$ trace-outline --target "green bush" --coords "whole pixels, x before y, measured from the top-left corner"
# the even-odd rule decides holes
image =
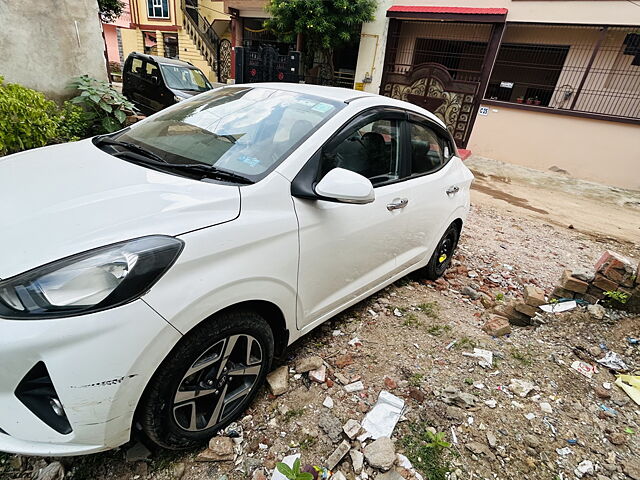
[[[74,141],[90,136],[89,125],[87,117],[83,108],[68,101],[66,101],[58,112],[58,128],[56,141],[60,143]]]
[[[36,91],[17,84],[4,83],[4,78],[0,76],[0,156],[42,146],[55,141],[58,135],[58,113],[56,104],[46,99],[42,93]]]
[[[110,133],[123,128],[127,116],[136,113],[134,105],[130,102],[121,94],[110,86],[107,82],[103,82],[84,75],[75,79],[70,86],[80,91],[80,94],[70,100],[71,102],[83,108],[87,119],[90,125],[90,130],[92,134]]]

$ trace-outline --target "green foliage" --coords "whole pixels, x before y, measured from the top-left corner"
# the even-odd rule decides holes
[[[90,135],[88,120],[83,108],[68,101],[66,101],[58,112],[58,130],[56,140],[61,143],[64,142],[76,141]]]
[[[627,293],[618,291],[608,291],[604,292],[604,294],[610,301],[617,302],[622,304],[626,304],[630,297],[631,296]]]
[[[504,301],[505,297],[504,293],[500,293],[502,292],[496,294],[495,299],[498,301]]]
[[[101,18],[103,22],[108,23],[112,22],[120,16],[122,12],[124,7],[124,3],[120,0],[98,0],[99,13]]]
[[[412,313],[408,313],[404,315],[403,326],[412,327],[421,325],[420,321],[416,315]]]
[[[374,15],[377,5],[376,0],[270,0],[266,8],[271,17],[265,23],[266,27],[278,33],[288,41],[293,41],[298,33],[303,34],[306,41],[316,48],[328,50],[349,42],[357,38],[362,23],[374,20]]]
[[[277,470],[289,480],[313,480],[313,475],[310,473],[300,471],[300,460],[299,458],[295,460],[292,468],[285,464],[286,463],[278,462],[276,465]]]
[[[414,373],[409,377],[408,381],[410,386],[416,387],[420,386],[423,380],[424,375],[419,373]]]
[[[533,359],[531,354],[527,352],[523,352],[518,349],[514,347],[515,348],[512,348],[510,353],[513,358],[517,360],[521,363],[526,366],[529,366],[533,364]]]
[[[423,422],[409,423],[409,433],[403,436],[401,442],[405,450],[405,454],[409,459],[414,467],[428,480],[445,480],[449,468],[449,464],[447,460],[448,449],[452,445],[445,440],[445,434],[440,432],[434,434],[427,429],[427,425]]]
[[[429,317],[436,319],[439,317],[439,304],[436,301],[419,304],[418,307],[423,313]]]
[[[55,140],[58,126],[57,115],[57,107],[55,103],[46,99],[42,93],[36,91],[17,84],[5,83],[3,77],[0,77],[0,155],[15,153],[27,149],[41,147]]]
[[[123,128],[127,116],[135,113],[135,106],[121,94],[112,88],[108,83],[97,80],[86,75],[74,79],[70,86],[80,91],[79,95],[73,98],[71,102],[83,108],[87,119],[90,124],[90,129],[93,134],[110,133]]]

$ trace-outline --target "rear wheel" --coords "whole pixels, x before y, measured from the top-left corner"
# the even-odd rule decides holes
[[[458,242],[459,236],[459,230],[456,224],[451,224],[445,232],[436,247],[430,260],[425,268],[425,275],[430,280],[435,280],[443,275],[447,268],[450,266],[452,257]]]
[[[197,327],[184,338],[161,364],[146,390],[140,406],[139,421],[145,434],[155,443],[164,448],[175,449],[191,448],[210,439],[219,430],[225,427],[247,408],[259,389],[271,367],[274,349],[273,333],[265,320],[256,313],[248,311],[230,311],[218,315]]]

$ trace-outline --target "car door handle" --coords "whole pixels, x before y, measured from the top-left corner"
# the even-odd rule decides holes
[[[408,203],[408,199],[404,198],[400,199],[397,199],[387,205],[387,209],[390,211],[404,208]]]
[[[457,186],[451,186],[446,190],[446,194],[449,195],[453,195],[457,193],[461,189]]]

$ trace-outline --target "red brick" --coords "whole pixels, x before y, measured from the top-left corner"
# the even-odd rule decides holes
[[[575,278],[571,276],[571,271],[566,269],[563,273],[559,283],[559,286],[567,290],[578,293],[586,293],[589,284],[581,280]]]
[[[502,336],[511,333],[511,326],[508,319],[504,317],[497,315],[491,315],[489,319],[482,327],[483,331],[492,336]]]
[[[597,303],[599,299],[596,297],[590,294],[586,293],[587,294],[583,294],[583,299],[589,303],[591,304],[595,304]]]
[[[592,285],[590,285],[587,291],[587,294],[594,297],[599,300],[601,300],[605,298],[603,290]]]
[[[604,291],[613,291],[617,290],[619,284],[607,278],[600,274],[596,274],[594,281],[593,280],[592,285]]]
[[[634,275],[630,272],[626,270],[622,269],[616,269],[609,266],[604,268],[602,272],[604,276],[613,281],[619,284],[623,285],[627,287],[633,287],[634,279]]]
[[[555,298],[574,298],[574,292],[572,292],[561,287],[556,286],[553,291],[552,293],[552,297]]]
[[[608,250],[603,253],[600,259],[596,262],[595,267],[595,271],[603,271],[607,267],[617,269],[626,269],[631,266],[631,262],[628,258],[614,252]]]

